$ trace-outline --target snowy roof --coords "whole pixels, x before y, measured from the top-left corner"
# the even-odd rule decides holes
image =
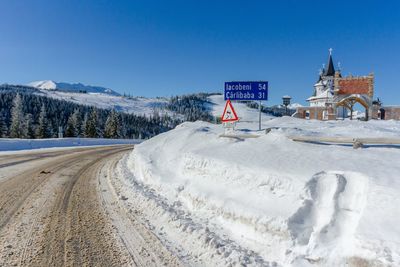
[[[321,80],[320,80],[313,86],[324,85],[323,81]]]

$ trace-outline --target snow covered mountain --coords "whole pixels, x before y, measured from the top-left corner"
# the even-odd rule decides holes
[[[57,82],[50,80],[44,80],[42,81],[35,81],[28,84],[28,85],[39,89],[48,90],[56,90],[70,92],[99,93],[117,96],[121,95],[120,94],[108,88],[97,86],[85,85],[81,83],[75,83]]]
[[[28,84],[30,86],[40,89],[51,90],[55,90],[57,86],[56,83],[50,80],[47,80],[43,81],[35,81]]]

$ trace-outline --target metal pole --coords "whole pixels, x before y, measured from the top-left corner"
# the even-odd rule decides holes
[[[259,131],[261,131],[261,99],[259,102]]]

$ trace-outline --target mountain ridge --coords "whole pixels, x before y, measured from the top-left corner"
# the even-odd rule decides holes
[[[54,82],[56,81],[50,80],[42,80],[40,81],[35,81],[28,83],[28,86],[30,86],[43,90],[56,90],[70,92],[76,92],[83,93],[81,92],[90,93],[99,93],[111,95],[116,96],[120,96],[120,94],[113,90],[109,88],[98,86],[87,85],[80,83]]]

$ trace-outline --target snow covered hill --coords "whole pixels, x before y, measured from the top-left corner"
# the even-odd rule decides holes
[[[182,117],[183,116],[165,108],[170,99],[165,97],[150,98],[142,97],[124,97],[109,89],[102,87],[96,87],[79,84],[58,83],[50,80],[40,81],[30,83],[29,85],[40,90],[33,93],[53,98],[73,102],[77,104],[81,104],[106,109],[114,109],[118,111],[132,114],[149,116],[155,113],[162,115],[166,114],[170,116]],[[245,104],[234,101],[233,104],[241,122],[253,123],[255,126],[258,122],[258,110],[247,106]],[[208,102],[204,103],[205,107],[210,110],[211,114],[216,117],[221,117],[225,105],[225,101],[222,95],[212,95],[208,97]],[[268,120],[274,117],[263,113],[262,120]]]
[[[168,98],[125,97],[114,91],[103,87],[89,86],[81,84],[58,83],[53,81],[48,80],[46,81],[39,81],[30,83],[29,86],[36,88],[39,90],[31,93],[52,98],[89,106],[93,106],[104,109],[114,109],[120,112],[132,114],[149,116],[156,113],[160,115],[166,114],[172,116],[179,116],[172,112],[166,109]]]
[[[155,217],[151,221],[160,237],[190,248],[190,254],[185,256],[204,260],[210,264],[224,265],[315,266],[400,266],[400,165],[400,147],[372,147],[356,150],[350,146],[326,145],[295,142],[286,137],[293,134],[307,135],[360,137],[399,136],[400,121],[372,121],[366,122],[352,121],[309,121],[285,117],[265,120],[263,127],[277,127],[270,132],[254,131],[242,126],[240,133],[258,135],[258,138],[238,139],[219,137],[224,131],[222,126],[203,122],[185,123],[168,132],[157,136],[137,146],[130,156],[121,164],[126,181],[134,191],[144,190],[143,195],[153,199],[151,203],[142,199],[139,205],[143,205]],[[237,104],[238,113],[247,114]],[[253,126],[246,121],[243,125]]]
[[[45,80],[43,81],[35,81],[28,84],[28,86],[31,86],[39,89],[48,90],[56,90],[68,92],[75,92],[98,93],[111,95],[115,96],[119,96],[120,94],[108,88],[107,88],[96,86],[85,85],[81,83],[75,83],[55,82],[51,80]]]
[[[166,114],[172,116],[183,117],[165,108],[169,100],[170,99],[163,97],[152,98],[140,97],[126,97],[100,93],[87,93],[69,92],[57,90],[41,89],[38,94],[53,98],[90,106],[95,106],[99,108],[112,109],[122,112],[148,116],[153,114],[156,112],[161,115]],[[246,104],[234,102],[233,104],[237,113],[241,121],[256,124],[258,123],[258,110],[247,107]],[[213,116],[220,117],[224,111],[225,102],[222,95],[213,95],[207,98],[209,102],[204,104],[210,111]],[[264,121],[273,118],[272,116],[263,113],[262,118]]]
[[[154,114],[156,112],[161,115],[166,114],[173,115],[173,112],[168,111],[165,107],[168,102],[168,98],[155,98],[133,97],[127,97],[97,93],[76,93],[53,90],[41,90],[39,94],[42,95],[53,98],[72,102],[89,106],[93,106],[105,109],[114,109],[121,112],[132,114],[149,116]]]

